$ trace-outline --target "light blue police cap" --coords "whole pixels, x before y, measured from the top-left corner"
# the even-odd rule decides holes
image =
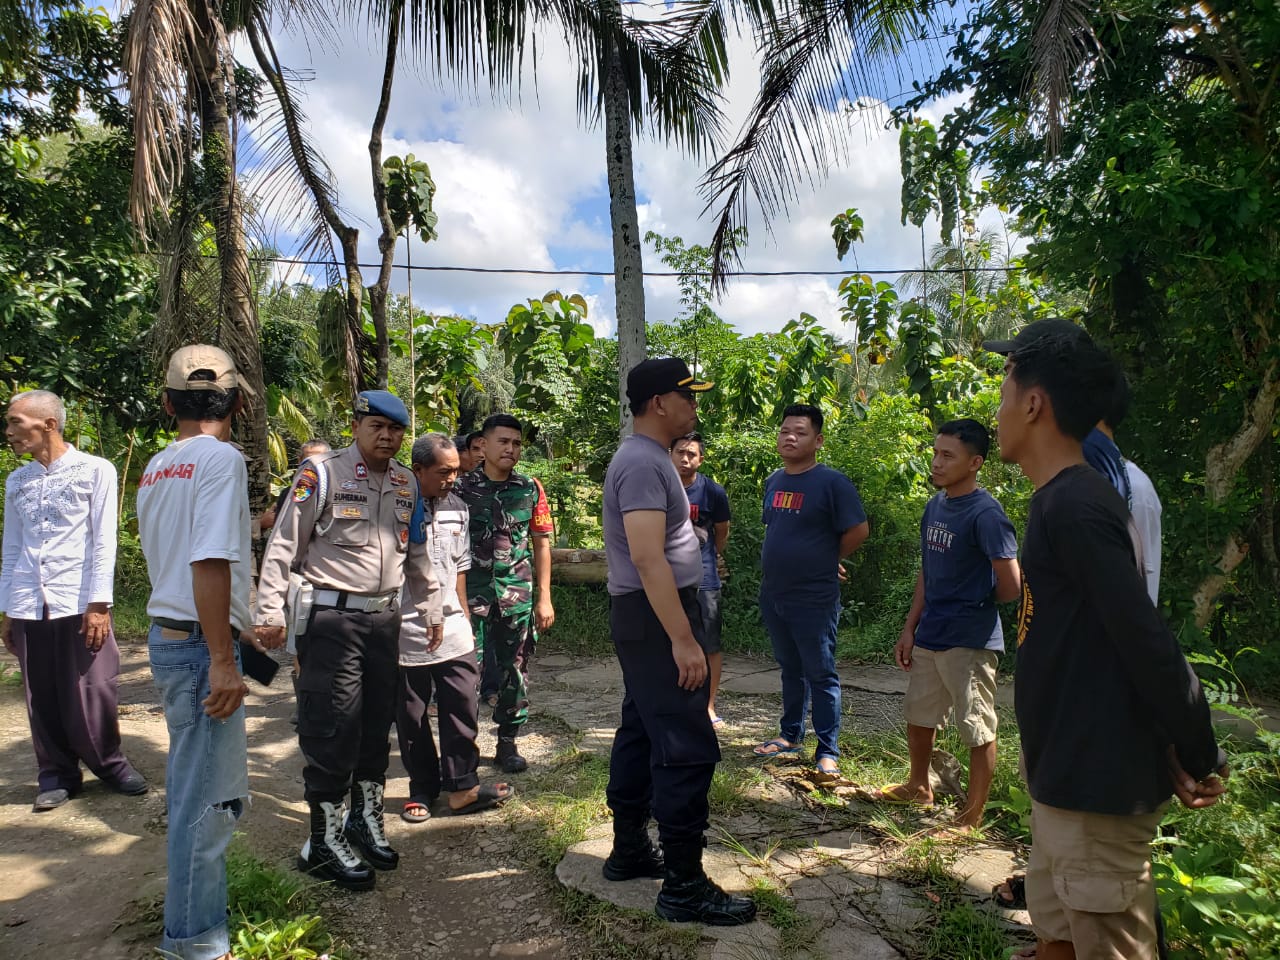
[[[405,403],[391,392],[384,390],[369,390],[358,393],[354,407],[355,415],[373,415],[385,417],[402,426],[408,426],[410,418]]]

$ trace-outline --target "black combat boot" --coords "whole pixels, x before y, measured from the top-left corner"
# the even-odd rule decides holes
[[[369,890],[375,886],[375,875],[370,866],[358,857],[351,848],[343,832],[345,805],[340,802],[321,801],[310,803],[311,836],[304,845],[298,860],[298,868],[304,872],[348,890]]]
[[[613,828],[614,835],[612,851],[602,866],[602,875],[609,881],[621,881],[639,878],[663,878],[665,874],[663,856],[659,849],[652,843],[647,830],[647,817],[615,813]]]
[[[524,772],[528,765],[526,759],[519,753],[516,741],[515,735],[506,736],[499,734],[495,756],[495,763],[504,773],[511,774]]]
[[[678,843],[664,843],[665,875],[663,884],[658,896],[655,911],[658,916],[668,921],[683,922],[696,922],[717,926],[731,926],[744,924],[754,920],[756,913],[756,906],[752,899],[728,895],[705,875],[701,863],[703,842],[698,840]]]
[[[372,866],[380,870],[393,870],[398,866],[399,855],[389,844],[386,838],[384,826],[383,785],[374,781],[356,781],[353,786],[351,807],[344,828],[344,833],[348,841],[361,851]]]

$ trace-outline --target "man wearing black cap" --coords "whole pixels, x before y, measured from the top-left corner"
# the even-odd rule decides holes
[[[395,869],[399,856],[384,837],[383,790],[389,758],[389,731],[394,716],[400,618],[399,592],[404,584],[434,644],[442,639],[442,596],[425,545],[409,536],[410,519],[419,493],[413,473],[393,458],[400,448],[409,419],[404,403],[386,390],[364,391],[356,397],[352,446],[309,459],[300,467],[263,557],[258,590],[256,623],[263,638],[283,637],[287,615],[293,622],[300,665],[298,730],[312,830],[299,859],[299,868],[346,889],[369,890],[375,883],[374,869]],[[368,862],[352,851],[353,841]]]
[[[1018,464],[1034,486],[1021,558],[1023,592],[1018,624],[1015,704],[1032,807],[1033,844],[1025,884],[1026,901],[1038,940],[1037,960],[1064,960],[1076,957],[1153,960],[1158,953],[1157,912],[1148,850],[1171,794],[1193,809],[1214,803],[1224,790],[1225,758],[1216,744],[1207,701],[1176,640],[1150,602],[1128,530],[1127,505],[1109,481],[1086,463],[1081,443],[1105,412],[1116,377],[1115,363],[1077,326],[1058,320],[1033,323],[1011,341],[988,342],[985,348],[1007,355],[998,419],[1001,458]]]
[[[701,862],[708,819],[708,791],[720,753],[708,711],[707,660],[699,641],[702,625],[697,593],[702,576],[701,550],[690,521],[688,498],[667,450],[677,438],[687,435],[696,425],[696,395],[713,385],[695,379],[682,359],[662,358],[640,362],[628,375],[627,392],[634,419],[634,435],[623,440],[608,469],[604,483],[603,526],[611,601],[611,634],[624,676],[626,690],[611,755],[607,799],[614,816],[614,847],[602,870],[608,880],[663,877],[655,912],[664,919],[722,925],[744,924],[755,917],[753,901],[728,895],[706,877]],[[651,809],[657,822],[663,852],[654,849],[646,828]]]

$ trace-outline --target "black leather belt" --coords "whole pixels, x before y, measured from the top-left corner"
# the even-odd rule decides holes
[[[183,621],[159,617],[153,617],[153,621],[158,625],[164,628],[181,631],[197,637],[202,635],[201,624],[197,621]],[[231,625],[232,638],[238,640],[241,632]]]

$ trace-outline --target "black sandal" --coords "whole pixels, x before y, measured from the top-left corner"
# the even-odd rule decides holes
[[[1027,908],[1025,889],[1025,875],[1019,874],[1009,877],[1001,883],[994,885],[992,889],[992,899],[1001,908],[1011,910],[1022,910]],[[1004,895],[1000,889],[1007,886],[1011,895]]]

